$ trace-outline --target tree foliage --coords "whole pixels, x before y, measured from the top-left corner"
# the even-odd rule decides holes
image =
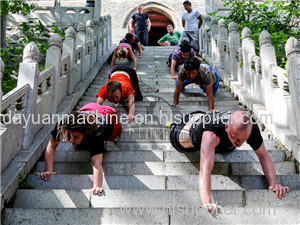
[[[278,65],[284,68],[286,67],[285,45],[289,37],[292,36],[299,38],[300,14],[300,0],[274,1],[266,0],[266,1],[259,3],[252,0],[221,0],[224,2],[224,6],[229,6],[232,10],[227,17],[222,16],[218,16],[218,19],[224,18],[228,25],[232,20],[238,24],[239,31],[241,32],[243,28],[247,26],[251,29],[256,48],[256,54],[259,55],[259,35],[263,30],[267,30],[272,36],[272,41],[275,48]],[[217,13],[212,13],[214,17]]]
[[[24,15],[24,16],[30,13],[35,7],[35,5],[33,4],[29,4],[24,0],[1,0],[1,5],[0,12],[1,18],[3,18],[9,13],[15,13]]]

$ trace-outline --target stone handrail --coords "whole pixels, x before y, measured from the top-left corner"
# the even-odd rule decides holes
[[[202,56],[220,75],[223,81],[230,87],[233,92],[248,109],[259,116],[271,116],[272,121],[268,122],[262,121],[267,129],[272,132],[275,137],[292,152],[293,156],[300,162],[300,151],[298,146],[300,145],[300,84],[299,86],[300,75],[299,71],[300,65],[300,45],[298,40],[294,37],[290,37],[286,44],[287,65],[286,70],[277,66],[275,50],[272,44],[272,36],[266,31],[262,31],[259,37],[260,51],[258,57],[255,52],[255,46],[250,28],[245,27],[240,34],[236,23],[232,22],[227,26],[225,20],[218,21],[206,15],[200,32],[205,40],[201,40],[200,43],[205,43],[201,47]]]
[[[68,95],[72,95],[75,90],[75,86],[80,84],[84,80],[92,81],[95,75],[93,69],[97,63],[102,63],[106,60],[103,56],[108,54],[107,50],[111,49],[111,34],[103,37],[102,30],[109,34],[111,33],[111,17],[106,15],[105,19],[101,16],[93,21],[87,21],[87,26],[81,22],[77,27],[77,33],[73,27],[69,27],[66,31],[66,37],[64,41],[58,34],[53,34],[49,40],[49,47],[47,51],[45,64],[46,68],[42,71],[39,70],[39,50],[37,46],[33,41],[24,47],[23,61],[20,65],[18,79],[18,87],[3,96],[0,87],[1,99],[1,113],[2,123],[0,123],[1,131],[1,152],[7,156],[1,158],[1,174],[12,160],[21,150],[30,148],[33,142],[34,137],[39,131],[43,127],[42,123],[34,123],[44,115],[57,113],[58,107]],[[22,114],[23,119],[21,123],[17,125],[13,123],[5,124],[5,120],[10,118],[9,114],[14,115],[15,113]],[[1,69],[1,81],[4,67],[1,59],[0,63]],[[100,42],[99,34],[105,40]],[[14,141],[8,141],[13,137]],[[96,25],[92,24],[96,21]]]

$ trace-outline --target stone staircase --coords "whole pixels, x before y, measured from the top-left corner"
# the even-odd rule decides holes
[[[291,187],[291,192],[282,199],[277,199],[272,191],[267,190],[268,185],[257,157],[249,145],[245,144],[235,151],[228,154],[216,154],[215,163],[212,173],[212,200],[223,206],[220,214],[212,215],[200,208],[200,198],[198,188],[199,160],[199,152],[184,154],[175,151],[169,141],[169,131],[165,125],[172,116],[198,110],[208,111],[208,103],[206,97],[200,93],[199,87],[191,85],[180,95],[180,108],[172,108],[174,84],[170,77],[170,70],[166,64],[166,60],[173,48],[163,47],[147,47],[143,54],[143,59],[138,59],[138,73],[140,84],[144,97],[144,102],[136,102],[136,114],[153,114],[153,119],[149,124],[135,122],[124,126],[123,132],[116,142],[107,142],[103,162],[104,179],[103,184],[104,192],[99,197],[91,194],[90,189],[93,183],[92,170],[88,151],[77,151],[69,144],[60,144],[56,152],[55,170],[59,175],[52,176],[48,182],[41,180],[39,176],[34,174],[35,171],[44,171],[45,163],[42,158],[36,165],[36,169],[28,176],[28,182],[35,185],[35,189],[19,189],[10,205],[5,208],[2,215],[2,224],[157,224],[299,224],[300,179],[297,174],[295,162],[287,162],[285,152],[277,149],[273,140],[268,140],[267,135],[263,133],[266,147],[275,165],[278,183]],[[220,88],[215,97],[215,106],[218,110],[227,111],[232,111],[243,108],[227,89],[220,82]],[[102,85],[107,82],[108,64],[101,70],[77,106],[76,111],[85,104],[96,101],[96,95]],[[127,114],[126,104],[116,106],[106,101],[105,104],[115,106],[120,115]],[[166,114],[170,118],[159,118],[162,113]]]

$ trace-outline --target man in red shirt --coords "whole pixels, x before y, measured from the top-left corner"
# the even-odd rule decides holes
[[[128,110],[129,108],[128,117],[128,122],[132,122],[134,120],[135,106],[135,101],[142,101],[143,99],[139,86],[136,71],[132,67],[125,65],[117,65],[112,68],[109,72],[109,79],[108,83],[102,86],[98,94],[96,95],[97,99],[96,103],[102,105],[107,98],[111,102],[118,103],[121,101],[128,100]]]

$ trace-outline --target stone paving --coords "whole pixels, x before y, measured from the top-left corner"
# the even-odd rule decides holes
[[[266,147],[274,163],[278,182],[291,188],[291,192],[283,199],[277,199],[272,191],[267,190],[268,184],[257,157],[249,145],[245,144],[232,153],[216,155],[214,168],[212,172],[212,197],[214,202],[218,202],[223,207],[220,215],[211,215],[200,208],[200,198],[198,190],[199,152],[184,154],[177,152],[171,145],[169,141],[169,129],[164,125],[176,114],[183,114],[197,110],[208,111],[207,99],[198,86],[189,85],[180,97],[180,108],[172,108],[174,88],[174,82],[170,77],[170,70],[166,64],[167,57],[173,48],[163,47],[147,47],[143,54],[143,59],[138,59],[138,76],[145,101],[136,103],[136,114],[143,114],[147,113],[153,115],[153,121],[148,124],[135,122],[124,126],[122,135],[114,142],[107,142],[103,161],[104,179],[103,185],[104,193],[100,196],[93,195],[90,191],[92,184],[92,170],[88,151],[76,151],[70,144],[61,144],[56,151],[55,170],[59,173],[46,182],[42,180],[32,172],[28,177],[28,182],[35,185],[35,189],[19,189],[9,208],[4,209],[2,217],[3,224],[160,224],[259,224],[265,223],[274,224],[294,224],[299,223],[300,178],[296,173],[295,163],[287,161],[285,152],[276,149],[274,141],[267,139],[267,135],[263,133]],[[107,73],[109,66],[105,65],[99,72],[94,81],[80,100],[76,109],[87,103],[96,101],[96,95],[102,85],[107,82]],[[225,88],[221,81],[219,90],[215,97],[215,108],[223,111],[243,109],[237,100]],[[106,101],[105,104],[114,106],[120,115],[127,114],[126,103],[116,106]],[[35,171],[43,171],[46,163],[42,160],[36,163]],[[161,112],[171,117],[160,119]]]

